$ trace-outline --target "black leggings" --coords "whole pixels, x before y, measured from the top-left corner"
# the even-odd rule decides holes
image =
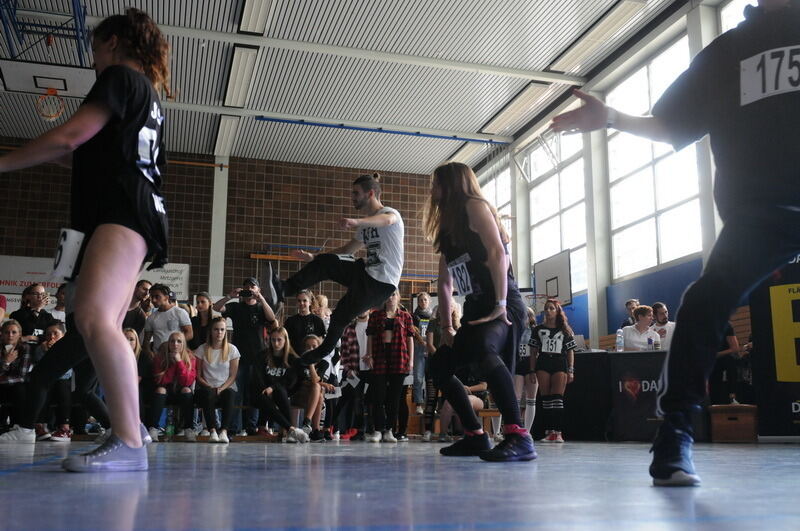
[[[237,392],[230,388],[227,388],[218,395],[214,389],[198,384],[196,390],[197,401],[202,409],[206,423],[208,429],[221,429],[228,430],[231,422]],[[215,410],[218,407],[222,409],[222,414],[221,425],[217,426]]]
[[[71,389],[72,379],[59,379],[53,385],[50,391],[49,398],[49,403],[56,405],[56,425],[70,424],[70,418],[72,406],[72,393]],[[39,422],[47,423],[50,418],[49,411],[43,409],[38,418]]]
[[[10,415],[11,419],[11,424],[21,424],[21,419],[25,404],[26,396],[26,383],[15,383],[13,384],[0,384],[0,402],[5,403],[9,403],[11,407]]]
[[[194,405],[192,392],[180,392],[168,388],[166,394],[154,393],[151,408],[151,416],[148,428],[157,427],[162,413],[166,405],[178,405],[180,413],[180,429],[192,428],[193,424],[193,415]]]
[[[438,400],[439,389],[434,384],[434,380],[426,369],[426,390],[425,395],[426,399],[424,413],[424,423],[425,431],[433,431]],[[430,368],[432,356],[428,356],[428,366]]]
[[[348,384],[342,386],[342,395],[338,405],[337,420],[336,427],[343,433],[352,428],[360,429],[363,427],[364,409],[364,402],[363,391],[366,380],[366,376],[362,375],[357,387],[353,387]]]
[[[397,433],[405,435],[407,431],[410,412],[408,407],[407,398],[408,390],[412,387],[407,385],[402,387],[398,407],[398,420]]]
[[[69,313],[66,318],[67,334],[52,346],[31,371],[28,386],[27,408],[20,421],[21,427],[32,428],[47,403],[48,392],[62,375],[72,368],[75,374],[75,384],[74,399],[80,402],[93,417],[105,428],[111,427],[106,405],[97,394],[98,380],[82,337],[77,331],[73,314]]]
[[[293,295],[322,281],[332,280],[347,287],[347,292],[339,300],[331,315],[329,327],[323,341],[319,347],[303,354],[303,362],[309,364],[316,363],[333,350],[347,325],[358,315],[372,308],[382,305],[397,288],[374,279],[366,272],[363,259],[353,260],[341,259],[337,254],[320,254],[285,282],[285,295]]]
[[[463,385],[454,374],[460,368],[470,364],[475,374],[483,376],[506,424],[522,425],[519,405],[514,389],[512,377],[517,350],[524,324],[525,310],[509,306],[508,317],[514,324],[510,326],[499,320],[484,323],[474,326],[465,323],[457,332],[452,349],[444,344],[429,361],[435,386],[441,389],[443,395],[458,415],[465,430],[474,431],[481,429],[482,425],[474,410]]]
[[[389,429],[394,429],[397,422],[399,405],[402,393],[404,388],[402,384],[407,375],[401,374],[390,374],[386,375],[372,373],[369,384],[372,400],[373,418],[376,431],[383,431]]]
[[[292,427],[291,417],[291,406],[287,391],[284,387],[277,385],[272,387],[273,390],[270,396],[260,393],[252,395],[252,404],[260,410],[260,418],[262,422],[273,421],[286,430]]]

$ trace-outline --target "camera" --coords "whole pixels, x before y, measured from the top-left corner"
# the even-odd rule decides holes
[[[245,298],[253,297],[254,294],[252,290],[248,289],[244,289],[239,292],[239,296]]]

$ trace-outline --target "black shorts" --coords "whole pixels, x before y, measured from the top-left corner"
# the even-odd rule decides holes
[[[522,356],[518,354],[516,361],[515,373],[516,375],[525,376],[528,374],[535,372],[531,367],[530,359],[531,360],[530,355]]]
[[[552,374],[560,372],[566,373],[568,368],[568,363],[566,354],[558,353],[539,353],[536,362],[536,371],[543,371]]]

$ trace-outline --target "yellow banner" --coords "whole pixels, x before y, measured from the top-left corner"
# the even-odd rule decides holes
[[[782,382],[800,382],[800,284],[770,286],[770,298],[777,381]]]

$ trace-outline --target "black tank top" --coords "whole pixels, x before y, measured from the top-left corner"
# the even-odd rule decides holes
[[[447,236],[443,235],[440,242],[440,250],[444,256],[452,279],[454,288],[459,295],[465,296],[464,319],[481,317],[492,311],[496,303],[496,297],[490,269],[486,264],[488,258],[488,254],[478,234],[467,228],[467,236],[465,244],[461,246],[454,245]],[[507,273],[508,280],[506,298],[509,306],[518,302],[522,305],[522,299],[517,287],[510,261]],[[504,251],[508,257],[507,245],[503,243]]]

